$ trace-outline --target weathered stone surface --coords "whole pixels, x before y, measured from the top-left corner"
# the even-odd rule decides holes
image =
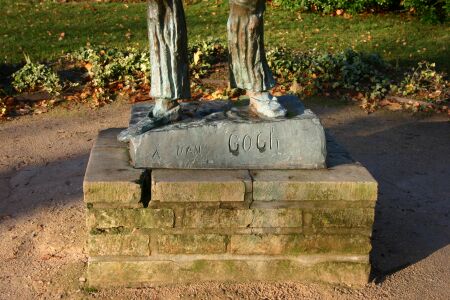
[[[287,209],[212,209],[186,209],[183,221],[183,226],[187,228],[253,228],[276,227],[302,227],[302,210],[297,208]]]
[[[132,168],[129,162],[129,154],[127,148],[122,144],[121,148],[117,143],[112,141],[113,134],[118,131],[113,130],[101,132],[97,141],[92,149],[83,183],[84,199],[85,203],[107,203],[125,206],[129,205],[134,207],[140,204],[142,196],[142,186],[145,179],[145,171]]]
[[[293,208],[291,209],[252,209],[253,215],[253,220],[250,226],[256,228],[273,227],[277,228],[290,227],[302,227],[302,210],[297,208]]]
[[[371,228],[373,226],[374,218],[374,208],[358,208],[338,209],[330,208],[326,209],[321,207],[321,209],[307,210],[304,211],[304,226],[317,228],[324,227],[345,227],[350,228],[367,227]]]
[[[87,209],[87,224],[88,228],[115,228],[119,227],[132,228],[171,228],[174,224],[174,214],[172,209],[147,209],[143,208],[139,209],[126,209],[112,208],[110,209]]]
[[[374,208],[376,205],[376,201],[352,201],[330,200],[324,200],[326,201],[318,200],[310,200],[292,201],[274,200],[272,201],[253,201],[251,204],[251,208],[301,208],[305,209],[328,208]]]
[[[358,164],[344,164],[325,170],[264,170],[251,172],[253,179],[253,199],[256,201],[270,201],[274,200],[281,201],[322,200],[369,201],[376,201],[378,187],[376,181],[364,167]]]
[[[255,118],[249,115],[247,107],[233,108],[228,111],[214,113],[209,116],[198,119],[187,119],[180,122],[154,129],[130,139],[130,153],[133,164],[138,168],[213,169],[316,169],[325,167],[326,159],[326,142],[324,130],[317,116],[309,110],[304,109],[298,98],[291,96],[280,97],[280,101],[289,111],[290,118],[267,119]],[[138,107],[142,111],[142,104]]]
[[[252,189],[252,182],[248,170],[164,170],[161,169],[152,171],[152,200],[163,202],[244,202],[246,193],[251,193]]]
[[[126,148],[126,145],[117,140],[117,135],[124,129],[122,128],[108,128],[110,129],[101,130],[98,135],[97,138],[94,143],[93,147],[96,148]]]
[[[175,254],[211,254],[226,253],[226,236],[217,234],[178,234],[176,235],[159,235],[157,238],[157,245],[158,253]]]
[[[313,235],[293,234],[280,235],[270,234],[253,234],[251,235],[232,235],[230,241],[230,249],[231,253],[236,254],[265,255],[293,255],[317,253],[342,253],[365,254],[369,253],[371,249],[370,237],[358,235],[325,235],[317,234]]]
[[[201,259],[192,260],[169,258],[165,260],[105,261],[90,261],[88,266],[87,277],[90,286],[140,286],[173,283],[180,283],[204,281],[233,281],[237,282],[254,281],[319,281],[338,284],[340,283],[347,284],[362,285],[368,282],[370,267],[366,258],[355,256],[341,257],[341,261],[322,261],[327,258],[310,257],[306,256],[298,259],[274,259],[269,256],[263,256],[253,259],[217,259],[213,260]]]
[[[331,170],[310,170],[262,171],[230,170],[219,171],[201,170],[153,170],[152,198],[148,208],[130,208],[142,204],[143,188],[146,183],[144,170],[131,169],[126,144],[116,142],[114,129],[102,133],[94,146],[85,181],[85,198],[88,205],[87,213],[89,262],[88,273],[90,285],[145,285],[212,280],[225,281],[262,280],[321,281],[350,284],[367,282],[370,268],[368,257],[371,247],[371,236],[377,192],[376,183],[367,171],[349,158],[348,153],[328,140],[330,152],[327,159]]]
[[[141,234],[96,234],[92,235],[89,235],[88,242],[88,254],[91,256],[146,256],[150,255],[149,240],[149,236]]]
[[[306,253],[334,253],[363,254],[369,254],[372,248],[370,236],[366,235],[356,234],[335,234],[331,235],[319,234],[314,234],[304,235],[302,241],[302,246],[299,251]],[[295,249],[294,251],[291,253],[295,253]]]

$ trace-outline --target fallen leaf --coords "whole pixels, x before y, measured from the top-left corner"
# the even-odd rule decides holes
[[[436,91],[429,94],[428,96],[431,98],[436,98],[440,96],[442,92],[443,91],[437,90]]]
[[[294,93],[295,94],[300,94],[303,90],[302,86],[297,82],[295,82],[297,81],[293,82],[290,88],[290,91]]]
[[[386,99],[384,99],[380,101],[379,104],[381,107],[388,106],[386,105],[391,105],[392,103],[392,102]]]
[[[198,50],[194,55],[194,65],[197,65],[200,61],[202,54],[203,54],[201,50]]]
[[[388,110],[395,111],[401,110],[403,108],[402,104],[393,102],[394,103],[389,104],[387,107]]]

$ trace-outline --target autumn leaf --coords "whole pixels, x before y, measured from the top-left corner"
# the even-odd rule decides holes
[[[393,102],[388,105],[387,104],[387,109],[393,111],[397,111],[402,109],[403,108],[402,104],[394,102]]]
[[[199,61],[200,63],[201,57],[203,53],[201,50],[198,50],[194,55],[194,65],[198,65]]]

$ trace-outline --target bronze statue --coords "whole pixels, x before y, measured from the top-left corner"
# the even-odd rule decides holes
[[[154,128],[176,121],[180,119],[180,107],[177,100],[191,98],[188,65],[187,32],[182,0],[148,0],[148,30],[150,45],[151,71],[151,90],[150,94],[155,100],[153,111],[145,119],[121,132],[117,138],[121,141],[128,141],[130,137],[139,135]],[[286,110],[280,104],[277,98],[272,96],[268,91],[276,84],[268,66],[264,49],[264,27],[263,16],[265,9],[265,0],[230,0],[230,14],[228,22],[229,60],[231,87],[246,89],[250,99],[250,109],[263,118],[274,118],[286,116]]]
[[[275,82],[267,64],[264,47],[264,27],[263,16],[265,9],[265,0],[230,0],[230,13],[228,23],[228,32],[230,76],[231,86],[247,90],[250,100],[251,108],[257,113],[262,116],[271,118],[284,116],[287,112],[268,91],[274,86]],[[151,77],[151,96],[155,98],[155,107],[152,114],[156,118],[178,113],[176,99],[190,99],[188,71],[187,38],[186,24],[182,0],[149,0],[148,5],[148,22],[152,70]]]

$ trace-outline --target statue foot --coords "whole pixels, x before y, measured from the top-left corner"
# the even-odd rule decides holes
[[[170,109],[164,112],[159,111],[158,109],[156,117],[154,109],[148,116],[137,123],[133,125],[119,133],[117,139],[121,142],[127,142],[133,137],[137,136],[153,129],[179,120],[180,116],[180,107],[177,102],[177,105]]]
[[[277,98],[273,96],[268,92],[249,92],[250,100],[250,108],[257,114],[261,117],[272,118],[283,117],[287,115],[287,111],[279,102]]]

